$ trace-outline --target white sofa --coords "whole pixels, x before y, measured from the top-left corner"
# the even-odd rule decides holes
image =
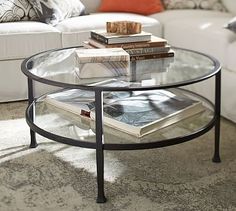
[[[19,100],[26,99],[27,95],[27,81],[20,69],[21,62],[26,58],[36,53],[50,49],[82,45],[80,44],[89,37],[89,30],[95,29],[105,28],[105,22],[115,20],[130,20],[142,22],[145,31],[149,31],[155,35],[163,37],[167,39],[171,45],[199,51],[216,57],[221,63],[223,68],[222,73],[222,115],[236,123],[236,97],[233,93],[236,88],[236,34],[228,30],[223,28],[223,25],[236,15],[236,8],[232,9],[235,11],[225,13],[221,12],[202,10],[169,10],[149,16],[145,16],[128,13],[96,13],[101,0],[82,0],[86,8],[90,15],[76,17],[65,20],[61,22],[55,27],[39,22],[26,22],[0,23],[0,102],[14,101]],[[213,80],[191,88],[213,100],[214,90],[212,86]],[[235,6],[235,0],[222,0],[231,11],[231,4]]]

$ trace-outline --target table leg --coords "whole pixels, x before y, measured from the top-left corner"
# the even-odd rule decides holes
[[[104,192],[104,157],[103,142],[104,138],[103,133],[103,100],[102,91],[98,91],[100,90],[96,91],[95,92],[95,102],[96,122],[96,152],[97,172],[97,182],[98,192],[97,199],[97,203],[102,203],[106,202],[106,198]]]
[[[215,132],[215,148],[214,155],[212,161],[216,163],[220,163],[221,161],[219,152],[220,142],[220,118],[221,100],[221,71],[220,71],[216,74],[215,79],[215,113],[216,117]]]
[[[32,101],[33,103],[34,97],[34,85],[32,79],[29,79],[28,77],[28,105],[31,105]],[[38,144],[37,145],[36,139],[36,135],[34,131],[30,129],[30,135],[31,139],[30,146],[28,147],[32,148],[36,148]],[[35,113],[34,115],[35,109],[33,104],[31,111],[30,112],[30,120],[33,122],[35,118]]]

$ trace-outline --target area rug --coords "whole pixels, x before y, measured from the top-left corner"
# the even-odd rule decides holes
[[[165,148],[149,150],[129,151],[105,151],[105,193],[108,200],[105,204],[96,204],[96,163],[94,150],[73,147],[57,143],[37,135],[39,146],[35,149],[29,149],[29,130],[22,115],[23,111],[17,106],[11,105],[9,113],[9,107],[0,107],[1,118],[0,125],[0,211],[89,211],[155,211],[172,211],[208,210],[231,211],[236,210],[236,125],[222,118],[221,151],[222,162],[217,164],[212,162],[214,134],[213,130],[201,137],[191,142]],[[21,109],[26,105],[22,103]]]

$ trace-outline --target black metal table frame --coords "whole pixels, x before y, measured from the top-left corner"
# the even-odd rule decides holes
[[[212,73],[193,80],[177,83],[165,85],[161,85],[157,87],[136,87],[131,89],[126,87],[114,87],[110,88],[106,87],[91,87],[80,85],[67,84],[48,80],[34,75],[28,71],[27,62],[31,57],[23,61],[21,67],[23,72],[28,78],[28,107],[26,111],[26,121],[30,128],[30,138],[31,136],[30,148],[37,148],[36,133],[55,141],[73,146],[96,149],[97,177],[97,203],[103,203],[107,201],[104,192],[104,150],[136,150],[158,148],[174,145],[192,140],[204,134],[215,127],[215,144],[214,153],[212,161],[216,163],[221,162],[219,151],[220,145],[220,123],[221,91],[221,68],[219,62],[214,58],[204,54],[197,52],[211,59],[214,63],[215,69]],[[210,122],[204,127],[188,135],[154,142],[144,143],[123,144],[113,143],[104,143],[103,130],[103,91],[120,91],[149,90],[171,88],[179,87],[196,83],[210,78],[214,76],[215,78],[215,104],[209,103],[214,106],[214,116]],[[34,122],[35,116],[34,116],[36,100],[34,94],[34,80],[47,84],[60,87],[83,89],[90,90],[95,92],[96,132],[96,143],[80,141],[57,135],[49,132],[37,126]],[[207,101],[210,102],[210,101],[201,96],[203,98]]]

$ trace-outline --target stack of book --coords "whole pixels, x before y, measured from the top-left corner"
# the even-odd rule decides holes
[[[105,30],[94,30],[90,32],[90,36],[89,40],[84,42],[84,46],[87,48],[123,48],[130,56],[130,60],[132,61],[152,59],[165,58],[174,57],[174,52],[168,44],[166,39],[161,38],[153,35],[147,32],[141,31],[141,33],[126,35],[122,35],[114,33],[109,33]]]
[[[170,89],[166,90],[138,91],[116,92],[104,92],[104,96],[103,100],[104,106],[103,105],[104,124],[115,129],[139,138],[165,127],[197,114],[201,112],[205,109],[201,102],[192,99],[175,89]],[[45,100],[50,105],[79,116],[81,118],[86,118],[94,122],[96,113],[95,108],[94,92],[75,89],[68,89],[48,95]]]

